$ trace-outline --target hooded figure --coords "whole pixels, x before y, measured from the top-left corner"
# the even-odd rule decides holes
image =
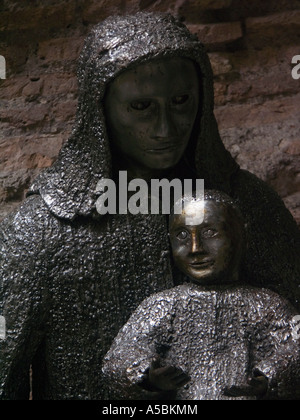
[[[111,83],[126,71],[148,62],[179,57],[191,60],[196,64],[200,83],[198,116],[186,151],[172,172],[168,174],[169,178],[199,178],[205,180],[205,187],[224,191],[237,200],[249,228],[248,248],[244,264],[245,274],[250,284],[273,288],[299,306],[299,235],[296,224],[277,195],[261,181],[249,173],[241,170],[223,146],[213,113],[213,78],[210,63],[202,44],[184,26],[169,15],[152,13],[140,13],[133,16],[111,17],[95,27],[87,38],[79,62],[79,97],[76,123],[72,135],[63,148],[55,164],[36,179],[20,209],[5,219],[1,225],[0,234],[1,259],[0,270],[0,315],[6,330],[0,335],[0,394],[2,399],[29,399],[29,366],[33,365],[33,399],[102,399],[101,372],[102,360],[119,330],[143,299],[182,281],[172,266],[166,215],[122,214],[101,216],[96,212],[97,185],[100,180],[109,178],[116,179],[118,167],[108,130],[105,106],[105,96]]]

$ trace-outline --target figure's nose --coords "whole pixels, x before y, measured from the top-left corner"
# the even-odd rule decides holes
[[[195,233],[192,234],[191,248],[191,252],[192,254],[199,253],[203,253],[204,251],[203,245],[201,240],[199,236]]]
[[[171,139],[175,137],[176,137],[176,127],[172,116],[170,110],[168,110],[167,104],[160,104],[159,108],[158,109],[157,119],[156,123],[154,127],[153,137],[159,140],[160,139]]]

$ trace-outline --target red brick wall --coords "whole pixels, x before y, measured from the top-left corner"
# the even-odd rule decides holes
[[[53,163],[63,142],[68,138],[73,124],[77,101],[76,61],[86,35],[93,25],[111,14],[120,14],[146,10],[168,11],[182,18],[189,27],[207,45],[215,76],[215,87],[216,115],[224,143],[243,168],[250,170],[273,186],[283,198],[287,206],[300,224],[300,125],[299,116],[300,94],[300,81],[292,78],[292,57],[300,54],[300,0],[204,0],[33,0],[21,1],[4,0],[0,6],[0,55],[5,57],[7,65],[7,80],[0,80],[0,219],[19,204],[32,179],[42,169]]]

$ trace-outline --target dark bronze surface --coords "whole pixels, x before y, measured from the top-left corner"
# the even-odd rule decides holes
[[[242,246],[242,242],[239,238],[243,233],[243,225],[238,222],[238,213],[228,214],[228,210],[226,205],[217,203],[212,200],[205,201],[203,210],[198,208],[202,201],[192,200],[185,203],[184,213],[180,215],[173,215],[170,224],[170,236],[173,252],[173,259],[178,268],[195,282],[204,285],[217,284],[230,282],[231,284],[238,277],[240,260],[236,258],[237,250]],[[186,224],[186,217],[194,217],[197,222],[197,215],[201,210],[204,214],[204,218],[201,224]]]
[[[78,72],[79,88],[78,110],[73,132],[53,166],[39,175],[31,187],[28,196],[20,208],[1,223],[0,234],[0,315],[6,318],[6,340],[0,340],[0,395],[2,399],[27,399],[29,390],[28,370],[31,363],[33,367],[33,399],[102,399],[101,362],[116,335],[132,313],[146,297],[184,282],[178,271],[172,266],[166,215],[120,215],[100,217],[95,208],[97,183],[104,178],[117,179],[122,162],[112,146],[108,133],[105,109],[105,99],[108,87],[127,71],[150,62],[170,63],[172,59],[180,57],[194,62],[199,72],[199,109],[189,143],[181,159],[168,175],[169,178],[204,178],[206,187],[222,190],[237,199],[248,227],[248,246],[243,267],[248,284],[270,287],[286,297],[299,308],[299,232],[296,224],[278,196],[264,183],[248,172],[241,170],[222,144],[213,112],[213,77],[208,57],[202,44],[187,29],[184,25],[168,15],[152,13],[141,13],[131,16],[111,17],[94,28],[88,37],[79,60]]]

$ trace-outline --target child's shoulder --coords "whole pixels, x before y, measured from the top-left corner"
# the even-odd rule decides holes
[[[267,288],[261,288],[253,286],[245,286],[243,287],[239,287],[240,292],[245,295],[252,296],[256,299],[261,300],[267,300],[272,299],[276,301],[285,301],[285,298],[284,298],[277,293]]]
[[[256,308],[259,307],[264,310],[268,311],[279,312],[285,311],[290,312],[294,312],[295,310],[289,301],[274,291],[266,288],[261,288],[249,286],[237,288],[243,300],[248,302],[251,306]]]

